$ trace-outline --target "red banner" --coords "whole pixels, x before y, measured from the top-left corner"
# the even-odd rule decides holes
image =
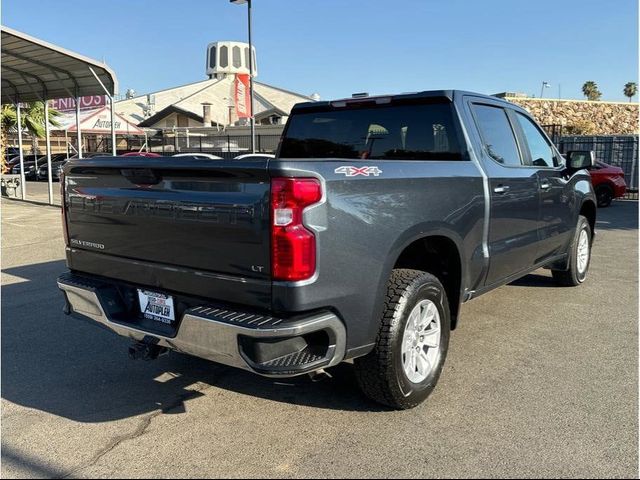
[[[249,85],[250,83],[248,74],[236,74],[234,89],[234,98],[236,111],[238,118],[249,118],[252,116],[251,109],[249,89]]]

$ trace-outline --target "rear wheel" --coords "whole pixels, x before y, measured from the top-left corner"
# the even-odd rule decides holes
[[[600,208],[608,207],[611,203],[614,197],[614,193],[612,187],[608,185],[604,184],[596,187],[595,191],[597,199],[597,206]]]
[[[591,227],[586,217],[580,215],[572,243],[569,251],[568,270],[552,270],[552,274],[557,283],[564,286],[576,286],[584,282],[586,278],[590,264],[591,254],[591,246],[592,236]]]
[[[392,274],[389,281],[383,316],[375,348],[367,356],[356,359],[354,363],[358,383],[365,394],[373,400],[396,409],[407,409],[417,406],[427,398],[434,388],[441,373],[448,349],[450,326],[450,314],[445,289],[435,276],[421,271],[405,269],[395,269]]]

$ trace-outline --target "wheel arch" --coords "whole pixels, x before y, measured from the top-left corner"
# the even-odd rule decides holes
[[[455,235],[445,231],[433,231],[428,234],[414,237],[404,242],[401,247],[397,249],[387,273],[387,279],[392,269],[403,268],[425,271],[434,275],[439,279],[446,291],[451,315],[451,329],[456,328],[462,299],[464,271],[463,254],[460,240]]]
[[[588,221],[591,228],[591,234],[593,239],[595,233],[595,229],[596,221],[597,209],[596,205],[594,201],[590,199],[585,199],[582,203],[580,208],[579,215],[586,217]]]

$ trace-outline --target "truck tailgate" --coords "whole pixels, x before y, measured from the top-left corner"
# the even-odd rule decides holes
[[[147,267],[157,265],[157,272],[167,272],[166,276],[156,272],[154,283],[165,289],[179,292],[187,289],[175,274],[176,270],[192,270],[206,282],[206,277],[216,278],[218,283],[223,279],[251,288],[252,279],[266,284],[270,277],[269,198],[270,180],[267,171],[267,160],[230,161],[164,157],[160,158],[100,157],[69,163],[65,170],[65,202],[70,251],[70,267],[74,268],[73,254],[91,253],[93,274],[101,274],[117,261],[121,265],[138,263]],[[109,275],[125,281],[137,282],[137,275],[129,274],[136,268],[119,268],[117,272],[109,271]],[[222,290],[206,292],[211,299],[223,296]],[[100,259],[104,259],[104,268],[100,268]]]

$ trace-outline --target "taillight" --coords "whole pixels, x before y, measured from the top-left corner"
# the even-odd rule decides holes
[[[65,245],[69,246],[69,238],[67,222],[66,215],[65,187],[65,180],[64,175],[61,171],[59,180],[60,186],[61,211],[61,216]]]
[[[319,180],[312,178],[273,178],[271,182],[271,204],[272,278],[278,280],[293,281],[304,280],[313,276],[316,268],[316,242],[315,235],[303,225],[302,213],[305,208],[320,201],[322,197],[322,188]]]

